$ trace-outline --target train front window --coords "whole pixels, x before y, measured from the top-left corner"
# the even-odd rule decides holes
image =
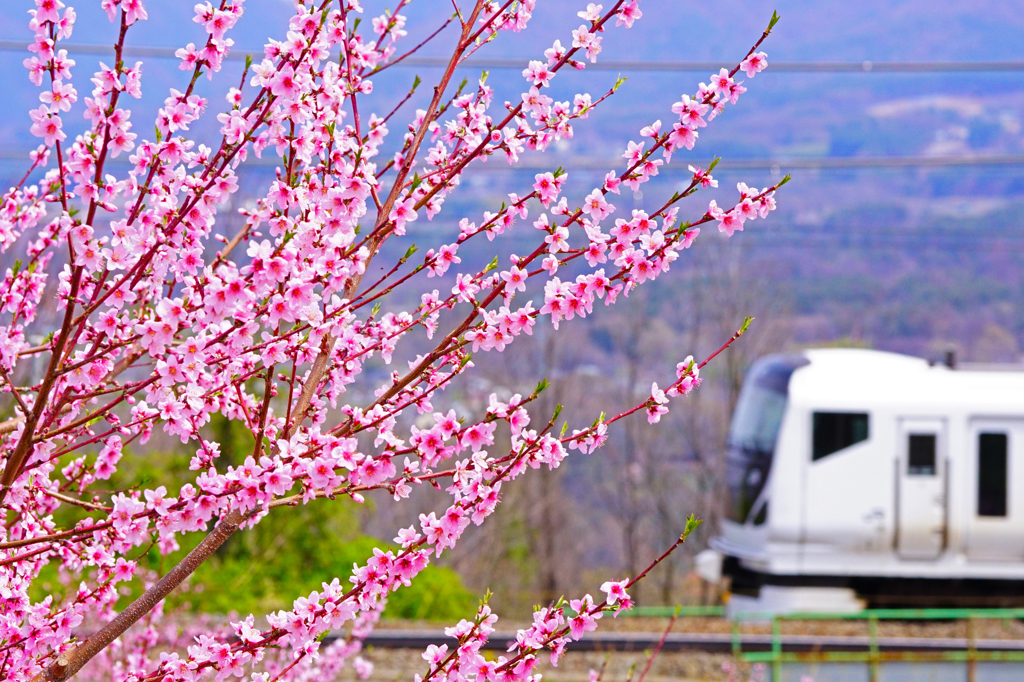
[[[730,429],[726,479],[728,494],[727,514],[730,519],[739,523],[746,522],[767,481],[776,443],[787,405],[789,379],[796,369],[809,363],[803,356],[770,356],[755,363],[750,370],[743,386]]]

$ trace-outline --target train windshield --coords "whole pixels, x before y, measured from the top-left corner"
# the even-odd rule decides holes
[[[726,478],[728,493],[727,516],[738,524],[746,522],[750,512],[766,484],[778,435],[787,403],[789,379],[796,369],[809,363],[803,356],[777,355],[761,359],[752,366],[745,381],[733,418],[729,435]]]

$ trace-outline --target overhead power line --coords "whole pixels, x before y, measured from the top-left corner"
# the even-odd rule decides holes
[[[886,168],[920,168],[1005,166],[1024,166],[1024,154],[1001,154],[997,155],[976,155],[953,157],[911,156],[867,157],[768,158],[722,158],[715,170],[766,170],[783,172],[792,169],[809,169],[832,170]],[[476,164],[476,170],[501,172],[549,170],[559,165],[569,169],[605,171],[623,166],[622,158],[571,157],[526,158],[513,165],[506,164],[503,156],[495,156],[486,163]],[[711,159],[681,159],[676,151],[677,162],[658,168],[661,173],[683,172],[689,174],[688,165],[707,167]],[[252,167],[276,167],[282,163],[278,158],[251,158],[242,165]],[[28,160],[30,150],[9,150],[0,150],[0,160]],[[128,158],[123,157],[107,159],[106,164],[129,164]]]
[[[1024,62],[874,62],[870,61],[854,62],[780,62],[771,61],[767,72],[879,73],[894,73],[947,72],[1024,71]],[[587,70],[674,72],[716,72],[722,68],[732,69],[736,63],[705,61],[673,61],[606,60],[593,64],[587,64]],[[527,65],[525,60],[503,59],[473,60],[469,59],[461,66],[500,69],[522,69]],[[397,65],[442,67],[447,64],[447,58],[419,57],[410,57]]]
[[[843,169],[988,166],[1024,166],[1024,154],[1001,154],[997,155],[976,155],[956,157],[909,156],[903,157],[828,157],[806,158],[722,158],[715,170],[761,170],[784,171],[790,169]],[[555,160],[568,169],[605,170],[622,166],[624,162],[617,158],[604,159],[588,157]],[[502,163],[495,166],[493,161],[479,166],[480,170],[524,169],[535,170],[549,167],[553,161],[536,162],[524,160],[513,166]],[[706,168],[710,159],[701,159],[672,164],[660,167],[659,172],[689,172],[688,165],[693,164]]]
[[[1024,61],[942,61],[914,62],[904,61],[798,62],[770,61],[769,72],[804,73],[932,73],[955,72],[1024,72]],[[641,60],[603,60],[595,64],[587,64],[587,70],[670,72],[714,72],[722,68],[732,68],[736,64],[723,61],[663,61]],[[498,69],[523,69],[527,63],[527,59],[488,58],[466,60],[461,66],[467,68]],[[122,55],[130,57],[175,58],[176,47],[125,45]],[[393,66],[409,68],[442,68],[448,65],[449,57],[411,56]],[[60,43],[60,49],[67,49],[69,53],[113,55],[113,47],[108,45]],[[27,51],[27,43],[0,39],[0,51]],[[249,53],[236,48],[225,57],[229,60],[244,60]]]

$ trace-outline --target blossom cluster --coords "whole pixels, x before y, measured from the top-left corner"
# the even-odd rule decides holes
[[[718,183],[707,170],[691,166],[689,184],[652,211],[619,212],[614,195],[647,182],[745,90],[735,75],[753,76],[768,64],[759,40],[735,70],[721,72],[670,108],[680,119],[670,130],[653,121],[624,149],[625,170],[613,170],[576,205],[565,195],[569,176],[562,170],[536,174],[532,185],[476,219],[460,216],[458,236],[412,261],[414,248],[378,277],[371,265],[387,240],[403,240],[412,222],[437,217],[469,168],[494,156],[514,165],[525,150],[542,151],[564,139],[620,87],[557,102],[545,92],[566,65],[577,71],[599,60],[606,30],[631,27],[643,15],[636,0],[585,7],[581,25],[526,66],[521,98],[498,107],[484,77],[470,91],[447,89],[456,67],[491,41],[528,28],[535,2],[478,2],[439,24],[458,30],[451,59],[425,107],[406,113],[407,97],[392,111],[371,112],[374,75],[421,47],[399,51],[407,32],[403,1],[359,30],[359,1],[298,0],[283,39],[269,41],[219,106],[196,93],[196,82],[223,70],[244,0],[197,3],[193,20],[206,37],[175,52],[188,80],[165,96],[149,134],[136,132],[125,99],[141,97],[142,63],[127,64],[123,51],[132,26],[150,17],[143,0],[101,0],[118,33],[112,57],[91,78],[82,131],[71,138],[64,120],[80,97],[71,77],[75,62],[59,44],[73,35],[76,13],[59,0],[34,0],[28,76],[42,91],[29,131],[42,140],[23,181],[4,194],[0,214],[0,250],[24,254],[0,284],[0,380],[13,417],[0,424],[0,677],[65,679],[80,669],[97,679],[187,681],[248,676],[255,681],[331,676],[346,662],[368,675],[358,644],[379,616],[388,598],[496,510],[502,489],[529,468],[556,468],[574,450],[587,455],[604,444],[609,426],[639,410],[656,423],[676,398],[698,387],[700,364],[685,359],[664,391],[654,384],[649,400],[586,429],[557,432],[556,419],[530,410],[541,390],[491,400],[483,415],[460,414],[441,405],[442,392],[474,367],[473,353],[500,352],[536,327],[589,315],[666,272],[711,220],[727,235],[775,208],[775,186],[758,190],[739,184],[739,200],[726,210],[715,203],[688,222],[679,218],[681,200]],[[398,502],[424,483],[444,485],[451,503],[397,533],[398,550],[376,550],[345,584],[338,578],[283,610],[183,636],[162,632],[160,607],[115,613],[120,589],[132,582],[146,591],[139,603],[156,604],[232,534],[290,506],[343,495],[361,503],[368,491],[385,490]],[[603,610],[628,608],[627,583],[606,583],[607,600],[597,606],[590,597],[545,609],[506,662],[488,663],[470,655],[495,618],[485,609],[452,632],[464,642],[454,669],[442,651],[427,652],[430,663],[456,680],[527,680],[537,649],[558,647],[594,628]],[[138,456],[155,431],[177,439],[190,454],[192,477],[176,486],[107,491],[96,483],[112,480],[124,458]],[[464,267],[459,251],[469,239],[500,237],[522,220],[533,223],[535,249],[482,268]],[[242,225],[230,238],[216,233],[226,205],[244,184],[239,171],[251,155],[281,160],[275,178],[241,211]],[[206,426],[215,414],[239,422],[253,435],[253,451],[238,465],[227,464]],[[193,532],[206,536],[167,578],[154,583],[138,562],[148,550],[170,555]],[[49,566],[68,578],[68,595],[32,602],[28,589]],[[434,347],[403,364],[394,359],[401,343],[421,330]],[[219,122],[220,141],[212,146],[193,138],[189,129],[205,115]],[[79,506],[85,517],[71,528],[58,528],[54,513],[63,505]],[[402,308],[388,294],[419,282],[418,305]],[[124,154],[131,165],[122,178],[110,173],[109,160]],[[394,367],[375,385],[365,370],[370,362]],[[322,636],[345,627],[349,636],[323,647]],[[400,140],[390,134],[403,115],[408,121]]]

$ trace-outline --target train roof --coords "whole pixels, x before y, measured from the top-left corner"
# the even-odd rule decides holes
[[[977,415],[998,415],[1017,414],[1024,417],[1024,365],[1011,370],[996,365],[986,366],[974,365],[953,369],[943,364],[930,363],[924,359],[888,352],[860,349],[810,349],[800,354],[810,362],[794,371],[789,386],[790,399],[795,403],[838,409],[864,409],[887,406],[913,411],[917,409],[966,409]]]

